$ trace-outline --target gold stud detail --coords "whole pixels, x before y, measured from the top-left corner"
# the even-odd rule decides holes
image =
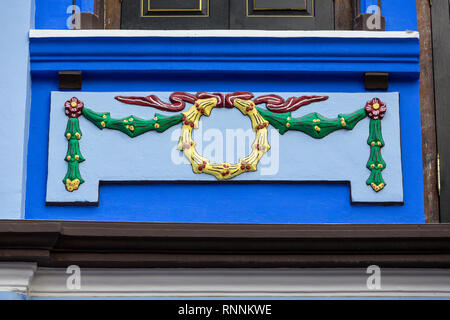
[[[377,186],[375,183],[371,183],[371,187],[377,192],[381,190],[385,187],[384,183],[381,183],[381,184]]]
[[[103,121],[102,120],[101,125],[104,129],[106,126],[105,122]]]
[[[314,129],[318,132],[322,131],[320,130],[322,129],[318,126],[315,126]]]
[[[67,133],[66,136],[66,137],[68,141],[71,137],[71,133]]]
[[[78,133],[75,133],[75,136],[78,141],[79,139],[80,141],[81,137],[80,133],[76,132]]]
[[[154,128],[156,128],[156,129],[160,127],[161,126],[157,123],[155,123]]]
[[[130,126],[129,129],[130,131],[134,131],[134,126]]]

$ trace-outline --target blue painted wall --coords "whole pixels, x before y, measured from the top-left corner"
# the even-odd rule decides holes
[[[369,7],[374,5],[378,6],[378,0],[361,0],[360,3],[360,11],[362,14],[367,13]]]
[[[73,0],[36,0],[36,29],[68,29],[67,24],[67,19],[71,16],[72,12]],[[75,4],[79,7],[81,12],[87,12],[94,13],[94,0],[77,0]]]
[[[72,0],[36,0],[36,29],[67,29],[66,21],[69,16],[67,9],[72,6],[73,2]]]
[[[28,296],[25,294],[15,292],[7,291],[0,291],[0,300],[28,300]]]
[[[205,185],[162,184],[154,185],[105,185],[100,188],[100,207],[45,207],[50,90],[58,90],[57,73],[40,72],[33,75],[32,125],[30,134],[27,207],[26,219],[52,219],[130,221],[200,222],[308,223],[405,223],[424,222],[423,196],[423,192],[418,82],[415,78],[391,78],[389,91],[400,92],[403,161],[405,196],[405,206],[386,206],[350,205],[349,186],[341,184],[231,185],[227,184]],[[85,72],[83,83],[83,91],[143,91],[151,89],[157,91],[195,91],[199,90],[224,92],[238,90],[261,91],[297,91],[340,92],[364,92],[364,84],[362,76],[339,77],[331,74],[287,74],[283,75],[238,73],[206,74],[176,73],[169,74],[145,73],[97,73]]]
[[[417,17],[416,0],[381,0],[381,6],[382,14],[386,19],[386,31],[394,31],[417,30]]]
[[[33,97],[31,115],[30,142],[28,152],[28,170],[26,212],[26,219],[53,219],[123,221],[206,222],[310,223],[424,223],[423,190],[419,98],[419,83],[417,78],[406,73],[402,76],[391,74],[389,91],[400,92],[402,139],[402,157],[404,174],[405,206],[385,206],[351,205],[349,187],[345,184],[306,184],[244,185],[217,184],[211,185],[162,184],[156,185],[105,185],[100,188],[100,207],[45,207],[50,92],[58,89],[58,79],[56,71],[42,71],[47,67],[43,65],[43,69],[33,72]],[[83,75],[83,91],[211,91],[226,92],[239,90],[260,91],[365,92],[362,73],[296,73],[226,72],[217,73],[199,72],[173,72],[169,73],[112,71],[107,72],[85,71]],[[418,27],[416,21],[415,0],[394,1],[382,0],[382,12],[387,20],[387,30],[414,30]],[[37,28],[58,28],[46,18],[49,13],[38,5]]]
[[[30,96],[29,50],[28,31],[33,27],[34,17],[34,11],[33,0],[18,0],[14,1],[0,1],[0,28],[3,32],[0,42],[0,68],[2,72],[0,79],[0,118],[2,122],[0,130],[0,219],[16,219],[23,218],[24,212],[25,196],[26,158]]]

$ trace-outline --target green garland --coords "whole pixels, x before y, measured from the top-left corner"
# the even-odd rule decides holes
[[[266,120],[282,134],[290,130],[300,131],[316,139],[321,139],[335,131],[343,129],[352,130],[358,122],[367,117],[366,109],[362,108],[350,114],[339,114],[337,118],[331,119],[325,117],[317,113],[312,113],[299,118],[292,118],[290,113],[275,113],[268,110],[257,108],[262,117]],[[370,130],[369,137],[367,142],[370,147],[370,156],[366,167],[371,171],[370,177],[365,182],[372,187],[374,191],[378,192],[384,188],[386,184],[382,177],[382,171],[386,168],[386,164],[381,155],[381,149],[385,144],[382,136],[381,125],[381,120],[376,120],[370,119]]]
[[[81,138],[82,134],[79,126],[79,122],[78,118],[69,118],[68,121],[65,133],[65,136],[68,140],[68,147],[66,155],[65,160],[68,164],[68,169],[63,181],[67,191],[71,192],[78,189],[80,184],[84,182],[80,174],[79,168],[79,164],[85,160],[80,151],[79,142]]]
[[[121,119],[117,119],[111,118],[109,112],[103,113],[99,113],[87,108],[83,108],[81,114],[99,128],[102,129],[106,128],[118,130],[133,138],[151,130],[155,130],[158,132],[163,132],[169,128],[181,122],[183,118],[183,114],[179,114],[172,116],[167,116],[158,114],[151,120],[145,120],[132,116]],[[70,192],[77,190],[84,181],[81,176],[79,168],[79,164],[85,160],[80,151],[79,142],[82,136],[79,124],[78,115],[75,118],[73,114],[68,120],[65,135],[68,141],[68,147],[65,160],[68,164],[67,172],[63,180],[66,190]]]
[[[312,113],[299,118],[292,118],[290,113],[276,113],[258,108],[257,109],[263,117],[266,120],[280,132],[280,134],[283,134],[289,130],[293,130],[300,131],[316,139],[321,139],[335,131],[343,129],[352,130],[356,125],[360,121],[366,117],[366,113],[364,108],[349,114],[339,114],[338,118],[332,119],[327,118],[317,113]]]
[[[386,164],[381,154],[381,150],[385,145],[382,135],[381,124],[381,120],[376,120],[370,119],[370,128],[369,137],[367,142],[370,147],[370,155],[369,159],[367,163],[367,167],[371,172],[370,176],[366,182],[368,186],[369,185],[377,192],[383,189],[386,185],[386,184],[382,177],[382,171],[386,168]]]
[[[82,113],[83,116],[101,129],[107,128],[110,129],[118,130],[133,138],[151,130],[155,130],[158,132],[163,132],[182,121],[183,115],[179,114],[172,116],[167,116],[159,114],[156,114],[152,120],[146,120],[138,118],[132,115],[126,118],[118,119],[110,118],[110,112],[98,113],[88,108],[83,108]]]

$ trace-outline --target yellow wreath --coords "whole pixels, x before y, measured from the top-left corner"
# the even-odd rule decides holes
[[[242,114],[247,115],[251,120],[253,129],[256,133],[256,138],[252,145],[252,152],[246,157],[239,160],[239,163],[233,164],[226,163],[216,164],[210,164],[208,159],[200,155],[195,148],[195,143],[192,138],[192,130],[198,127],[199,120],[203,115],[209,116],[213,108],[217,106],[218,101],[215,97],[214,98],[198,99],[188,111],[183,113],[183,118],[182,129],[177,149],[182,150],[192,166],[193,172],[197,174],[204,173],[212,175],[220,180],[231,179],[243,173],[257,170],[257,165],[262,156],[271,148],[268,142],[268,133],[267,128],[269,123],[263,118],[255,107],[255,103],[250,100],[244,100],[236,98],[233,102],[234,107],[240,110]]]

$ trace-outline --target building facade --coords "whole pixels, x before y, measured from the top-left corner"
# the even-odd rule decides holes
[[[3,28],[1,63],[4,73],[0,88],[2,96],[0,178],[0,298],[15,299],[110,297],[291,297],[450,296],[450,257],[446,178],[447,144],[449,2],[437,1],[287,0],[283,1],[261,0],[142,1],[136,0],[23,0],[0,5]],[[369,286],[368,277],[381,272],[381,286]]]

